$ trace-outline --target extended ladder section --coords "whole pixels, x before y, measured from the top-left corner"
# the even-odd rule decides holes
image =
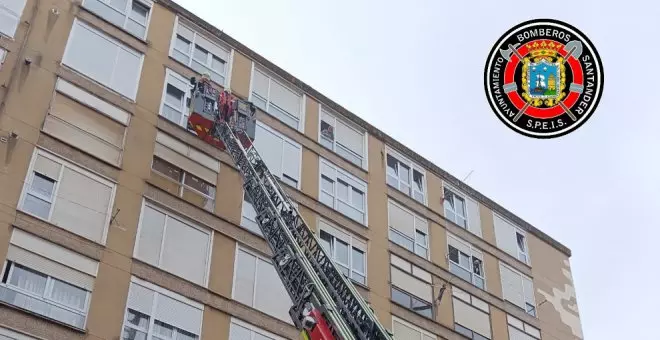
[[[378,321],[374,313],[356,289],[341,272],[321,245],[273,174],[269,170],[252,143],[254,136],[254,121],[255,107],[250,103],[232,98],[225,92],[215,97],[208,81],[204,78],[199,82],[191,80],[194,86],[189,127],[197,132],[198,137],[225,149],[229,153],[243,178],[245,191],[251,200],[257,214],[256,221],[273,253],[272,263],[294,304],[289,313],[298,329],[307,330],[312,339],[371,340],[393,340],[392,336]]]

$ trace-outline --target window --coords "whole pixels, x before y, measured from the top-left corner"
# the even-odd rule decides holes
[[[231,321],[229,335],[229,340],[284,340],[284,338],[280,337],[250,324],[234,318],[232,318]]]
[[[321,219],[319,222],[319,235],[321,244],[338,266],[341,271],[349,278],[362,285],[366,285],[366,242],[357,238],[352,235],[333,226],[329,223]]]
[[[0,35],[4,35],[10,38],[13,38],[21,18],[26,2],[26,0],[0,0]]]
[[[303,100],[302,95],[276,80],[257,68],[254,68],[251,84],[251,90],[250,101],[254,103],[257,107],[279,119],[284,123],[299,131],[303,131],[303,125],[301,125]]]
[[[143,55],[114,39],[75,18],[64,53],[63,64],[70,67],[131,100],[135,101],[143,62]]]
[[[363,181],[349,174],[338,167],[320,157],[320,199],[322,203],[333,208],[348,217],[367,226],[367,208],[366,206],[367,184]]]
[[[245,191],[243,197],[241,226],[258,235],[263,236],[260,228],[256,220],[256,215],[257,215],[256,211],[248,194]]]
[[[230,50],[209,40],[196,31],[192,29],[187,25],[182,24],[178,16],[170,49],[170,56],[181,63],[191,68],[199,74],[208,74],[214,82],[222,86],[226,86],[226,81],[228,70],[228,63],[230,55]]]
[[[166,76],[161,103],[160,114],[167,119],[187,129],[187,125],[189,113],[188,109],[191,98],[190,89],[191,91],[190,81],[177,73],[169,69],[166,69]]]
[[[395,255],[391,254],[391,298],[394,302],[407,308],[421,315],[429,318],[433,318],[433,304],[434,300],[432,288],[432,275],[428,272]]]
[[[425,193],[426,189],[425,172],[423,169],[392,150],[388,148],[387,151],[387,183],[391,186],[401,191],[407,195],[412,197],[419,202],[425,205],[426,203],[426,197]]]
[[[43,125],[42,130],[52,136],[111,164],[119,166],[121,162],[126,129],[130,120],[130,114],[123,110],[60,78],[56,84],[56,92]]]
[[[90,11],[95,13],[113,24],[126,30],[133,35],[144,40],[146,36],[147,27],[153,2],[149,0],[84,0],[82,6]]]
[[[526,233],[522,230],[498,215],[498,214],[493,213],[494,220],[494,224],[496,243],[498,247],[524,263],[529,264],[530,262],[527,246]]]
[[[21,230],[14,228],[11,237],[0,285],[0,300],[15,307],[35,313],[44,317],[64,323],[79,329],[84,329],[86,322],[91,293],[99,263],[60,246]]]
[[[6,49],[0,48],[0,70],[2,70],[2,66],[4,63],[7,53]]]
[[[525,310],[529,314],[536,317],[536,307],[534,293],[534,289],[532,279],[508,266],[500,262],[500,270],[502,285],[504,299]]]
[[[393,242],[428,260],[430,255],[429,248],[429,231],[428,222],[390,199],[388,202],[388,211],[389,239]]]
[[[240,302],[291,324],[292,322],[288,312],[292,304],[291,300],[279,276],[270,261],[247,250],[241,247],[237,247],[236,262],[234,268],[234,279],[232,293],[232,298]]]
[[[212,213],[215,209],[216,183],[220,165],[219,161],[160,131],[156,135],[156,142],[152,164],[152,170],[158,174],[167,181],[165,190],[190,202]]]
[[[540,330],[512,316],[507,314],[508,329],[509,335],[509,339],[514,340],[537,340],[541,338]]]
[[[284,182],[295,188],[300,188],[300,179],[302,152],[301,146],[297,143],[260,122],[257,122],[255,136],[254,146],[257,150],[270,171]]]
[[[489,305],[485,302],[455,287],[452,287],[452,296],[454,316],[455,326],[455,330],[469,338],[475,340],[491,339],[491,329],[489,311],[490,313]]]
[[[128,295],[122,335],[121,340],[165,339],[188,340],[196,340],[200,338],[203,313],[203,305],[172,292],[132,276]]]
[[[262,232],[256,220],[257,213],[248,194],[244,190],[243,196],[242,209],[241,226],[255,234],[263,238]],[[295,201],[291,201],[293,206],[297,208],[298,206]]]
[[[392,316],[393,324],[392,330],[395,340],[436,340],[437,338],[435,335],[401,319],[395,316]]]
[[[38,340],[38,339],[6,328],[4,328],[0,326],[0,339],[3,340]]]
[[[476,235],[482,237],[479,207],[478,203],[454,189],[449,187],[445,183],[444,190],[444,208],[445,218],[455,223],[459,226],[466,229]]]
[[[24,212],[47,221],[59,227],[104,245],[107,232],[116,185],[111,182],[91,173],[41,149],[36,149],[29,169],[18,208]]]
[[[367,168],[365,153],[366,149],[366,137],[365,133],[360,131],[329,113],[323,106],[321,110],[320,129],[320,136],[319,140],[322,145],[338,154],[356,165],[365,169]]]
[[[212,236],[211,230],[196,225],[166,210],[159,208],[152,204],[145,202],[143,208],[138,229],[138,235],[135,250],[135,257],[143,261],[203,286],[207,285],[207,274],[209,270]]]
[[[477,287],[485,290],[485,276],[483,262],[483,254],[477,249],[473,247],[468,243],[452,235],[448,235],[448,248],[449,268],[450,272],[471,283]]]

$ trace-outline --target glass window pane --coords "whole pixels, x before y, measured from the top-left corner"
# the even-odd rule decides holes
[[[397,232],[390,229],[390,237],[391,241],[407,249],[412,252],[414,251],[414,244],[413,240],[408,238]]]
[[[417,230],[416,231],[416,242],[421,245],[426,246],[427,244],[427,235],[421,231]]]
[[[80,288],[76,287],[64,282],[57,280],[53,280],[53,285],[51,293],[51,299],[61,304],[80,310],[84,310],[86,302],[87,295],[86,291]]]
[[[410,296],[401,291],[394,287],[392,287],[391,290],[391,298],[393,301],[406,307],[410,307],[411,305],[411,300]]]
[[[464,200],[461,198],[457,196],[454,196],[455,211],[459,216],[464,217],[465,217],[465,211]]]
[[[35,172],[30,188],[31,192],[39,194],[44,196],[44,198],[51,198],[54,188],[55,180],[49,178],[39,173]]]
[[[396,178],[398,178],[398,169],[397,164],[398,166],[398,161],[392,156],[388,154],[387,157],[387,174],[394,176]]]
[[[180,183],[182,174],[181,169],[175,166],[168,163],[160,158],[154,157],[153,159],[152,168],[162,174]]]
[[[342,264],[348,266],[349,262],[349,248],[348,244],[338,239],[335,239],[335,245],[336,249],[335,251],[336,255],[336,260]]]
[[[365,273],[365,257],[364,252],[353,247],[352,252],[352,268],[356,271],[360,273]]]
[[[189,53],[190,47],[191,42],[188,40],[184,38],[177,34],[177,38],[175,42],[175,48],[182,52],[183,52],[187,54]]]
[[[215,187],[209,183],[189,173],[185,173],[184,180],[184,184],[212,198],[215,198]]]
[[[121,340],[145,340],[147,339],[147,335],[145,332],[141,332],[135,329],[128,327],[124,327],[122,336]]]
[[[186,330],[177,329],[177,333],[176,340],[195,340],[199,338],[198,336],[192,333],[185,331]]]
[[[44,219],[48,219],[51,207],[51,203],[48,202],[29,194],[24,197],[25,199],[22,209],[25,211]]]
[[[126,319],[129,324],[138,328],[146,331],[148,328],[150,317],[147,315],[139,312],[132,309],[128,309],[127,311],[127,315]]]
[[[213,55],[212,61],[211,68],[217,72],[223,74],[224,74],[225,68],[225,62],[219,58],[214,56]]]
[[[428,256],[428,250],[425,248],[418,246],[416,247],[415,248],[415,254],[416,254],[424,258],[427,258]]]
[[[29,292],[42,296],[44,294],[47,280],[47,276],[17,264],[14,264],[12,275],[9,281],[10,284],[17,287]]]
[[[133,1],[132,7],[132,11],[130,17],[134,20],[143,25],[146,25],[146,22],[149,10],[147,7],[140,3],[136,1]]]
[[[348,189],[349,191],[348,185],[340,180],[338,180],[337,183],[337,197],[343,200],[343,201],[348,202]]]
[[[165,102],[173,106],[178,110],[182,110],[183,100],[185,95],[183,91],[176,87],[170,84],[167,84]]]
[[[352,193],[352,206],[359,210],[363,211],[364,209],[364,194],[361,192],[353,188]]]
[[[473,272],[478,275],[480,276],[484,276],[483,275],[482,265],[483,265],[481,260],[477,258],[473,257],[472,259],[473,267]]]
[[[208,51],[207,51],[198,45],[195,45],[194,55],[194,59],[195,59],[199,61],[203,64],[207,64],[206,63],[208,59]]]
[[[331,257],[334,257],[332,250],[331,245],[333,242],[333,236],[328,233],[322,230],[320,232],[320,238],[322,247],[326,250]]]
[[[172,326],[158,320],[154,320],[154,325],[153,332],[158,335],[168,337],[166,338],[171,338],[174,332],[174,326]]]
[[[415,170],[413,170],[413,179],[415,187],[415,190],[422,192],[424,191],[423,182],[423,176],[419,171]]]
[[[334,141],[334,130],[332,126],[328,123],[322,120],[321,123],[321,136],[326,138],[331,141]]]
[[[459,263],[462,267],[467,268],[471,267],[470,266],[470,256],[461,252],[459,252]]]
[[[334,181],[327,177],[323,175],[322,177],[322,181],[321,186],[322,184],[322,189],[326,191],[331,194],[334,194]]]
[[[449,248],[449,257],[450,261],[457,263],[459,263],[459,252],[457,249],[450,245]]]
[[[408,186],[410,183],[410,168],[407,166],[401,163],[399,163],[399,178],[401,181],[402,182],[407,184]]]

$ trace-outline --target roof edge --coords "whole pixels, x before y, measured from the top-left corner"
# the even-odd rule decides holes
[[[404,153],[421,166],[434,172],[443,179],[488,207],[541,239],[569,257],[573,255],[569,248],[500,205],[463,182],[457,178],[377,128],[335,102],[283,69],[268,60],[206,21],[178,4],[172,0],[155,0],[154,2],[166,7],[192,21],[236,50],[264,66],[285,80],[290,82],[323,104],[349,119],[372,135],[382,140],[387,144]]]

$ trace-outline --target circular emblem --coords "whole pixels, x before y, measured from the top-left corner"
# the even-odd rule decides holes
[[[525,136],[537,138],[555,138],[575,130],[589,119],[598,105],[603,91],[603,68],[598,52],[587,37],[576,28],[566,23],[552,19],[537,19],[524,22],[507,31],[492,48],[486,63],[484,84],[489,104],[500,120],[510,128]]]

